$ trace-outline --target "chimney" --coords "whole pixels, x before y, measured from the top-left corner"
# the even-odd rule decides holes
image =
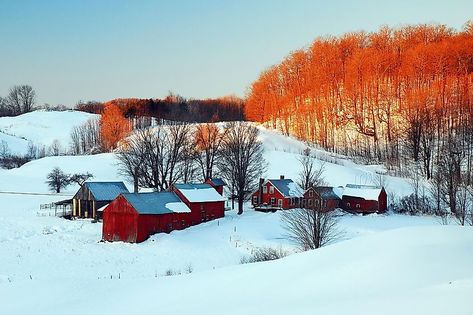
[[[285,176],[284,175],[280,175],[280,179],[283,180],[285,179]]]

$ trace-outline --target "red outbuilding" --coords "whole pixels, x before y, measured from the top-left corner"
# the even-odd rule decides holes
[[[339,193],[340,188],[329,187],[325,186],[312,186],[307,189],[304,193],[303,207],[308,209],[312,209],[324,211],[331,211],[335,209],[340,207],[340,203],[341,199],[337,193]],[[334,191],[337,190],[337,192]]]
[[[172,191],[191,209],[191,224],[194,225],[203,222],[223,217],[224,215],[225,199],[217,190],[209,184],[204,183],[202,184],[176,184],[172,187]]]
[[[350,212],[365,213],[376,213],[374,212],[382,213],[386,212],[387,208],[387,195],[384,187],[363,185],[359,185],[347,184],[344,189],[341,203],[343,209]]]
[[[174,230],[178,230],[183,229],[191,225],[190,214],[191,210],[173,192],[153,192],[149,193],[125,193],[120,195],[107,206],[103,212],[103,226],[102,239],[108,241],[122,241],[134,243],[138,243],[147,239],[150,235],[161,232],[169,233]]]
[[[204,182],[210,185],[221,195],[223,195],[223,189],[226,184],[221,178],[209,178]]]
[[[280,179],[260,179],[260,184],[258,190],[253,193],[251,199],[253,207],[257,210],[264,211],[297,208],[301,206],[303,197],[302,190],[297,184],[290,179],[286,179],[281,174]]]

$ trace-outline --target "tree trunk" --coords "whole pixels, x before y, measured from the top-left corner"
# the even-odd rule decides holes
[[[238,196],[238,210],[237,214],[239,215],[243,214],[243,204],[244,200],[243,196]]]

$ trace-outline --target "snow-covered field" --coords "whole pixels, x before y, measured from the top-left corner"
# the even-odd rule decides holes
[[[338,242],[318,250],[294,254],[278,261],[241,265],[239,261],[257,247],[269,246],[295,252],[295,247],[286,240],[278,213],[258,213],[248,209],[240,216],[229,210],[222,219],[168,234],[157,234],[142,244],[101,243],[101,224],[85,220],[70,221],[37,214],[40,204],[63,199],[73,194],[78,187],[71,185],[63,196],[3,194],[1,191],[47,193],[46,174],[56,165],[68,173],[89,171],[95,175],[95,180],[123,180],[117,172],[116,160],[112,154],[101,154],[96,156],[50,157],[30,162],[18,169],[8,170],[0,169],[0,314],[124,314],[147,313],[174,314],[251,314],[263,313],[296,314],[471,314],[471,295],[473,291],[473,231],[472,227],[442,226],[436,218],[393,215],[345,216],[340,219],[340,229],[346,233]],[[306,146],[300,142],[261,128],[268,168],[266,176],[273,178],[283,174],[288,178],[295,178],[298,171],[297,153]],[[378,167],[361,166],[344,159],[339,164],[325,163],[325,179],[329,185],[344,185],[348,183],[370,183]],[[400,196],[410,193],[410,187],[404,179],[387,177],[387,190]],[[43,121],[47,134],[62,133],[60,123],[55,124],[48,112],[38,112],[33,119]],[[30,121],[22,116],[23,127],[12,125],[9,130],[16,135],[27,135]],[[76,113],[78,124],[83,122],[83,113]],[[41,139],[41,128],[35,131],[36,139]],[[164,276],[171,271],[182,275]],[[77,120],[70,118],[69,125]]]

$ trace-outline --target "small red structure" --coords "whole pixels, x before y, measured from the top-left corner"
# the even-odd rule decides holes
[[[121,194],[106,207],[103,212],[103,224],[102,239],[108,241],[122,241],[134,243],[138,243],[147,239],[150,235],[161,232],[169,233],[174,230],[179,230],[187,227],[191,225],[190,214],[191,210],[172,192],[154,192],[150,193],[129,193]]]
[[[301,206],[303,197],[302,190],[299,186],[290,179],[285,179],[282,174],[279,179],[267,179],[269,180],[260,179],[259,189],[252,194],[251,201],[254,208],[259,211],[272,211],[286,209],[296,208]]]
[[[333,187],[319,186],[315,187],[310,187],[304,192],[303,207],[309,209],[313,209],[323,211],[331,211],[335,209],[340,207],[340,203],[341,199],[338,194],[333,190],[338,189]]]
[[[226,184],[221,178],[209,178],[204,182],[210,185],[221,195],[223,195],[223,187],[227,185]]]
[[[122,241],[136,243],[144,241],[152,234],[163,232],[168,233],[174,230],[178,230],[207,221],[223,217],[225,198],[221,195],[210,184],[177,184],[172,187],[172,192],[128,193],[121,194],[106,207],[103,212],[103,224],[102,239],[108,241]]]
[[[172,187],[172,191],[191,209],[191,224],[194,225],[203,222],[223,217],[224,215],[225,199],[217,190],[209,184],[204,183],[202,184],[176,184]]]
[[[363,185],[359,185],[347,184],[344,189],[341,203],[343,209],[350,212],[363,213],[376,213],[374,212],[382,213],[386,212],[387,208],[387,195],[384,187]]]

